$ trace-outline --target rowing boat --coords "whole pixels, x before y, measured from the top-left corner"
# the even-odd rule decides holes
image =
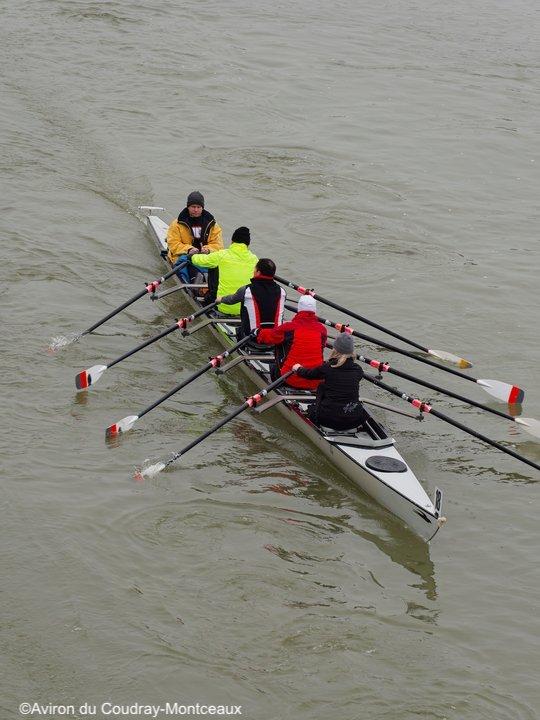
[[[360,431],[346,432],[316,426],[307,417],[306,412],[314,397],[307,392],[281,386],[274,391],[274,397],[254,411],[260,413],[272,407],[276,409],[358,487],[374,499],[391,513],[399,518],[414,532],[426,541],[432,539],[445,519],[441,516],[442,492],[437,488],[432,502],[413,471],[395,447],[395,441],[367,409],[368,419]],[[270,383],[270,364],[275,357],[267,351],[249,351],[242,348],[235,359],[220,368],[222,373],[238,365],[259,390]],[[239,321],[210,310],[208,318],[190,331],[191,333],[205,325],[226,349],[236,344],[236,326]],[[166,259],[167,253],[166,237],[168,225],[159,215],[163,208],[141,206],[140,210],[145,214],[148,230],[162,258]],[[201,308],[201,303],[192,289],[177,278],[177,285],[172,291],[180,290],[186,301],[195,311]],[[159,298],[169,294],[171,289],[154,295]],[[371,402],[362,397],[364,404]]]

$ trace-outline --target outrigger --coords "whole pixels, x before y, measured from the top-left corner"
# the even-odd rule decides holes
[[[368,412],[368,419],[362,428],[348,432],[338,431],[328,427],[318,427],[307,418],[307,409],[315,397],[308,392],[280,385],[271,388],[276,395],[254,410],[260,414],[274,407],[357,486],[390,512],[402,520],[409,528],[426,541],[431,540],[445,521],[442,515],[442,491],[436,487],[433,502],[429,497],[417,477],[395,446],[395,442],[383,425]],[[275,356],[267,350],[255,350],[247,344],[236,348],[237,356],[226,364],[219,363],[219,372],[226,372],[234,367],[240,367],[259,390],[271,385],[270,368]],[[189,330],[184,328],[183,332],[190,334],[206,326],[228,351],[237,345],[236,328],[239,320],[221,315],[213,308],[209,308],[207,318]],[[167,224],[158,214],[165,208],[141,206],[151,236],[162,258],[167,262]],[[196,314],[203,306],[193,285],[184,284],[176,277],[177,287],[157,292],[157,286],[150,297],[158,299],[178,290],[183,290],[182,294]],[[403,414],[409,414],[366,398],[361,398],[364,404],[379,406]]]

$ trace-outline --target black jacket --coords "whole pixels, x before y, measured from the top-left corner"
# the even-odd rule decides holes
[[[359,400],[359,383],[364,375],[362,368],[354,362],[353,358],[348,358],[343,365],[337,367],[332,360],[324,363],[314,368],[302,368],[298,370],[298,376],[310,379],[320,379],[324,381],[317,387],[317,398],[314,406],[310,413],[311,419],[318,423],[338,429],[348,429],[361,424],[366,416],[366,412]]]

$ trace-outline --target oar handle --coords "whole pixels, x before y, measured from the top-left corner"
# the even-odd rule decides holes
[[[226,416],[215,425],[178,452],[173,454],[169,460],[165,463],[165,467],[171,464],[185,454],[194,447],[207,438],[226,424],[235,418],[247,409],[253,407],[259,403],[261,399],[274,389],[285,382],[288,377],[293,374],[292,370],[286,373],[252,396],[246,399],[244,403]]]
[[[436,410],[430,405],[410,396],[391,386],[381,381],[377,377],[365,374],[365,379],[396,396],[401,398],[418,408],[421,413],[429,413],[455,427],[509,455],[540,471],[540,465],[519,454],[499,443],[468,427],[448,416]]]
[[[320,295],[312,290],[303,287],[281,277],[276,275],[274,279],[279,282],[298,291],[300,294],[308,294],[320,302],[348,315],[375,328],[427,353],[430,352],[428,348],[387,328],[371,320]]]

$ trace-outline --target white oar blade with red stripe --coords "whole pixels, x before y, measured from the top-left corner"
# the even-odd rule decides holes
[[[139,417],[138,415],[131,415],[133,416],[128,416],[114,423],[107,428],[105,433],[107,438],[115,437],[121,433],[125,433],[129,431],[132,427]]]
[[[478,379],[476,382],[489,394],[505,403],[512,404],[521,404],[524,398],[524,390],[523,390],[517,386],[508,384],[500,381],[488,379]]]
[[[532,418],[522,418],[515,418],[515,422],[522,426],[524,430],[535,437],[540,438],[540,421],[536,419]]]
[[[78,390],[85,390],[96,383],[107,368],[105,365],[97,365],[82,371],[76,375],[75,383]]]
[[[473,367],[471,362],[452,353],[446,351],[430,349],[428,351],[429,355],[450,363],[455,365],[458,367],[463,369]]]

